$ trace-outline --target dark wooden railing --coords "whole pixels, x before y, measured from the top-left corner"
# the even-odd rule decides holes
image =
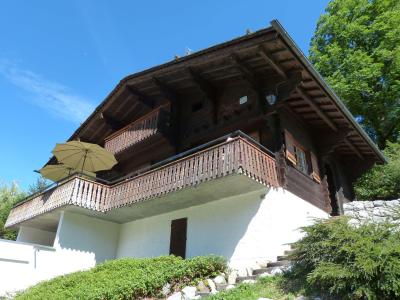
[[[114,133],[106,138],[104,147],[109,151],[114,154],[118,154],[123,151],[140,142],[151,137],[160,132],[166,127],[166,120],[168,116],[169,110],[169,105],[164,105],[154,110]]]
[[[65,205],[74,205],[101,212],[143,201],[218,178],[234,174],[243,174],[264,185],[277,187],[278,183],[274,158],[262,149],[262,147],[243,137],[238,136],[189,155],[167,163],[154,169],[111,185],[97,183],[87,179],[78,177],[73,177],[56,187],[46,191],[13,208],[6,223],[7,228],[35,216]]]

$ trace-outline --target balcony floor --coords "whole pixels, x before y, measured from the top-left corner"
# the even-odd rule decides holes
[[[103,213],[71,205],[65,206],[23,222],[18,225],[23,226],[29,226],[46,230],[55,231],[57,226],[61,210],[72,212],[118,223],[124,223],[161,214],[202,204],[220,199],[256,191],[260,191],[260,196],[267,191],[267,187],[243,174],[233,174],[227,176],[204,182],[196,186],[186,188],[157,197],[111,210]]]

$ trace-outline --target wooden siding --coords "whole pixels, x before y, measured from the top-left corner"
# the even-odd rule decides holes
[[[13,208],[6,223],[7,227],[11,226],[62,206],[73,205],[101,212],[143,201],[211,180],[233,174],[242,174],[251,178],[264,185],[277,187],[278,183],[274,158],[256,145],[242,137],[237,137],[182,158],[150,171],[109,186],[98,183],[82,178],[74,177],[59,186],[44,192]]]
[[[331,209],[329,195],[325,178],[319,183],[312,179],[310,176],[303,173],[296,168],[291,166],[287,166],[286,173],[286,189],[308,202],[329,213],[331,212]]]
[[[105,140],[104,148],[116,155],[146,139],[150,138],[158,133],[162,132],[165,127],[166,116],[169,111],[169,106],[164,105],[154,110],[123,128],[109,136]]]

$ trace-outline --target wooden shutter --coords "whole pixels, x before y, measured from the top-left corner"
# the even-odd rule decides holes
[[[321,182],[319,170],[318,164],[318,160],[316,156],[313,152],[310,152],[311,163],[312,167],[312,171],[311,175],[317,182]]]
[[[285,137],[286,155],[287,159],[295,165],[297,164],[296,155],[295,156],[294,145],[295,141],[292,135],[286,130],[285,131]]]

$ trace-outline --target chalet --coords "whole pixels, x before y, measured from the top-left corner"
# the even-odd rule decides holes
[[[0,264],[13,264],[21,259],[29,262],[17,268],[37,280],[91,267],[106,260],[124,257],[146,257],[172,254],[188,257],[210,254],[226,256],[232,268],[243,268],[276,258],[293,242],[302,237],[297,228],[310,223],[313,219],[342,214],[342,204],[354,198],[352,183],[375,163],[385,163],[383,155],[277,21],[273,21],[269,27],[123,78],[114,89],[70,138],[101,145],[114,154],[119,163],[111,170],[99,172],[94,179],[77,175],[70,176],[53,187],[30,197],[13,208],[6,223],[7,228],[19,229],[18,242],[9,242],[9,248],[26,247],[27,258],[16,250],[9,254],[14,258]]]

